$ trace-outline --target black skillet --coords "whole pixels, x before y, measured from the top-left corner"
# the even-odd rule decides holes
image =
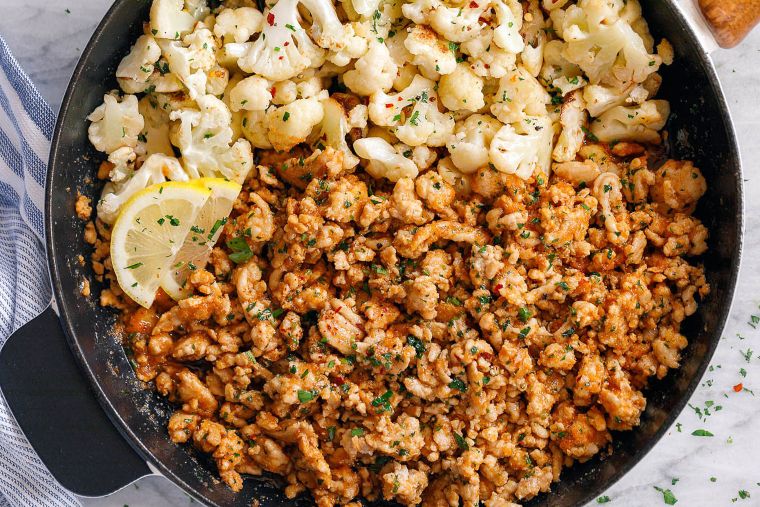
[[[81,266],[76,257],[85,252],[82,223],[73,213],[77,190],[96,198],[99,194],[95,176],[100,156],[88,143],[86,116],[100,103],[105,92],[117,87],[113,77],[115,68],[142,30],[142,22],[148,18],[150,0],[118,0],[108,12],[83,53],[63,101],[52,146],[46,189],[46,226],[48,257],[57,310],[50,309],[16,333],[2,350],[0,366],[0,384],[11,409],[45,464],[64,486],[81,495],[100,496],[158,470],[193,497],[209,505],[248,506],[257,498],[264,507],[312,505],[310,498],[286,501],[275,478],[249,478],[241,494],[235,494],[219,481],[213,464],[187,446],[177,446],[169,441],[165,426],[172,409],[163,398],[137,381],[118,338],[112,332],[115,312],[97,306],[97,286],[91,299],[78,294],[82,278],[94,279],[88,262]],[[710,250],[703,258],[712,293],[683,327],[689,342],[680,369],[671,372],[663,381],[653,382],[647,392],[647,405],[640,428],[615,435],[614,453],[565,470],[560,483],[527,505],[549,504],[558,507],[583,505],[616,482],[654,446],[677,417],[695,389],[717,345],[730,307],[740,261],[742,229],[742,182],[739,153],[728,109],[712,64],[672,0],[640,0],[654,36],[669,38],[676,50],[676,64],[663,70],[664,84],[660,96],[670,100],[673,112],[669,123],[671,156],[696,161],[710,184],[697,212],[710,231]]]

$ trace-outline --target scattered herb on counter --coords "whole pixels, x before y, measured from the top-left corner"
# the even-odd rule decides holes
[[[694,430],[691,434],[694,436],[705,437],[712,437],[715,435],[714,434],[704,429],[698,429]]]
[[[668,505],[675,505],[678,501],[670,489],[665,489],[655,486],[654,485],[654,489],[663,494],[663,502]]]
[[[602,504],[607,503],[611,501],[610,497],[605,495],[606,496],[601,496],[596,499],[596,501],[598,504]]]

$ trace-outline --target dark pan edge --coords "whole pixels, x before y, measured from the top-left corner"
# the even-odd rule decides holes
[[[85,372],[101,406],[122,435],[139,455],[194,498],[202,503],[209,502],[205,496],[182,480],[152,454],[130,429],[116,411],[100,386],[76,339],[67,308],[69,303],[63,296],[63,290],[58,276],[60,271],[58,251],[52,241],[53,219],[51,212],[52,198],[52,173],[59,161],[58,149],[60,134],[63,127],[63,118],[70,105],[72,93],[79,80],[93,46],[103,35],[104,27],[117,9],[120,2],[116,2],[108,11],[88,42],[73,73],[62,102],[53,137],[46,181],[45,212],[45,226],[49,271],[67,341],[80,367]],[[713,64],[708,55],[701,51],[699,64],[705,72],[706,85],[710,87],[722,111],[725,131],[730,143],[728,150],[735,162],[736,180],[736,192],[738,208],[736,240],[737,248],[732,255],[732,269],[727,288],[731,299],[724,306],[715,330],[702,363],[693,376],[682,398],[672,409],[660,428],[651,438],[648,444],[642,448],[604,484],[590,490],[578,505],[583,505],[614,485],[649,453],[669,429],[680,414],[699,384],[718,345],[720,336],[733,306],[734,296],[742,255],[742,238],[745,226],[741,159],[736,136],[727,102]],[[692,45],[699,47],[698,39],[684,17],[681,11],[670,2],[663,2],[661,8],[671,11],[680,24],[675,29],[684,31]]]
[[[203,504],[209,504],[206,497],[177,476],[156,457],[130,429],[114,408],[99,383],[75,337],[75,333],[67,311],[68,301],[63,295],[63,289],[60,280],[59,256],[53,241],[52,192],[53,173],[59,162],[58,152],[60,137],[64,123],[64,117],[70,105],[73,93],[82,74],[93,47],[104,34],[104,28],[120,6],[120,1],[116,0],[105,14],[88,41],[72,73],[58,113],[51,145],[45,184],[45,215],[44,220],[48,268],[59,317],[69,346],[77,363],[86,376],[100,405],[109,419],[132,448],[141,458],[193,498]]]

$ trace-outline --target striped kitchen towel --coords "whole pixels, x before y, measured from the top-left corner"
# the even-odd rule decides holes
[[[0,35],[0,348],[14,331],[40,313],[51,302],[51,292],[45,256],[45,239],[43,223],[45,174],[50,142],[55,122],[55,115],[22,70]],[[76,497],[58,484],[45,467],[17,425],[4,400],[0,395],[0,506],[80,506]]]

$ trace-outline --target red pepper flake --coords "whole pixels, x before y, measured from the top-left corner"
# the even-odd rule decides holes
[[[273,26],[274,24],[275,18],[274,13],[273,15],[270,11],[267,16],[267,24],[268,22],[269,26]]]
[[[743,389],[743,383],[739,383],[739,384],[733,386],[733,390],[738,393],[739,391],[740,393]]]
[[[270,94],[273,96],[277,95],[276,94],[276,87],[273,86],[270,90]]]
[[[284,59],[284,56],[278,56],[280,57],[277,59],[282,60]]]
[[[503,287],[503,285],[499,283],[494,287],[494,291],[498,293]]]
[[[286,47],[290,44],[289,40],[288,42],[287,40],[283,45]]]
[[[469,7],[474,9],[479,7],[477,3],[475,1],[471,1],[469,5]]]
[[[384,106],[387,108],[392,108],[393,106],[393,104],[389,103],[388,103]]]
[[[336,375],[335,378],[335,384],[339,386],[340,386],[346,383],[346,379],[343,377],[339,375]]]

